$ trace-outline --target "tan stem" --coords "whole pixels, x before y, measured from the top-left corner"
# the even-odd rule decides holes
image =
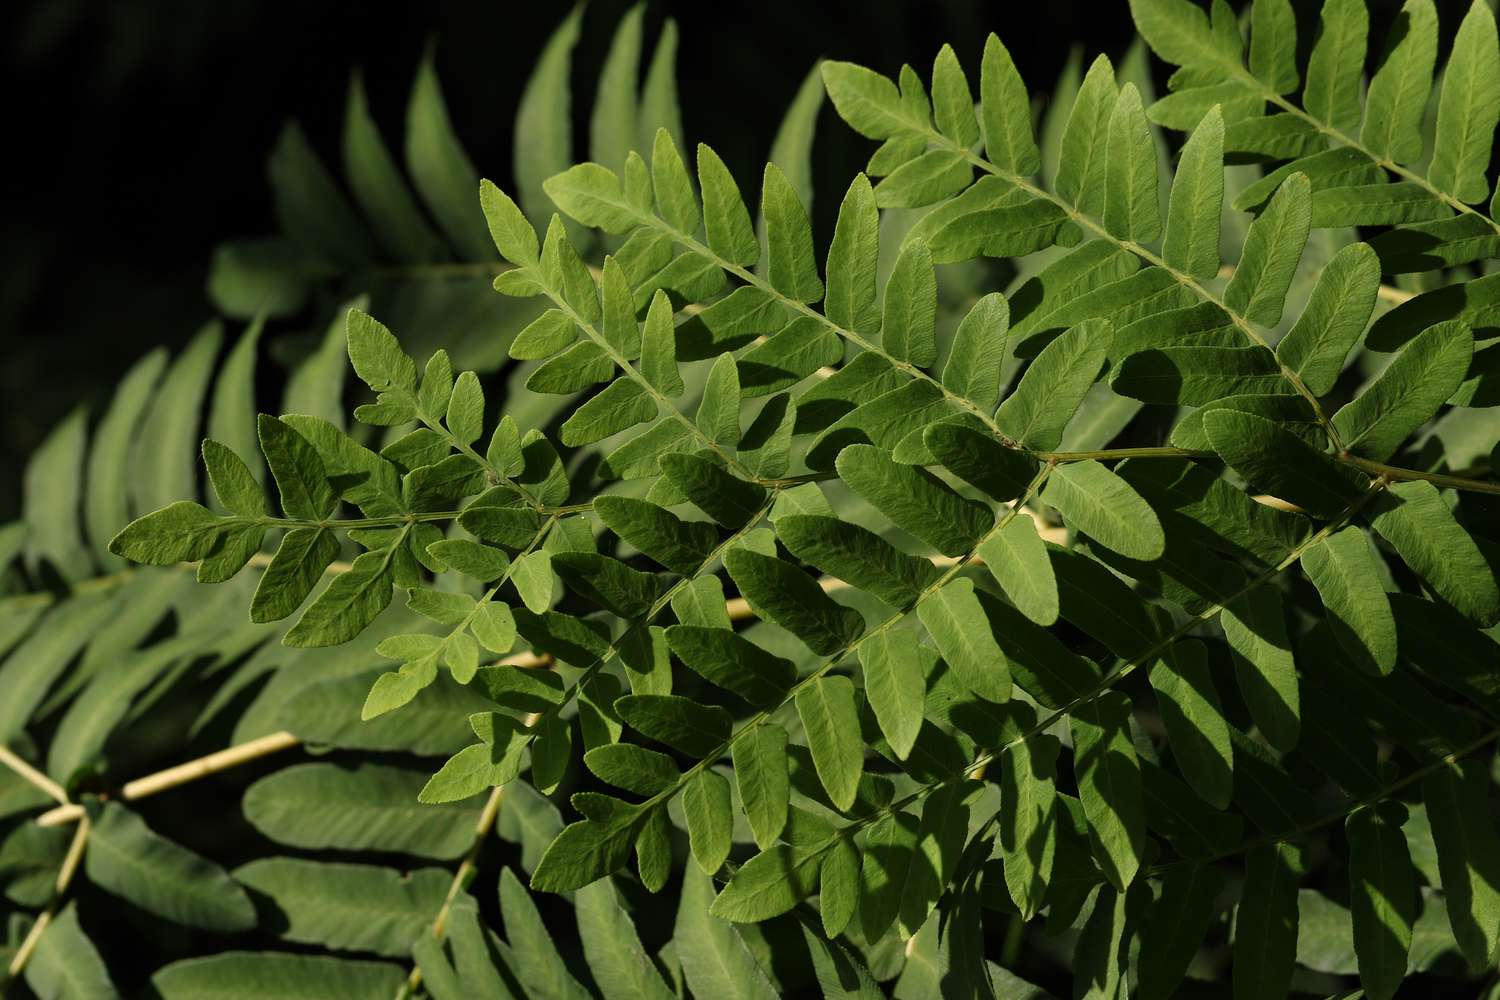
[[[43,934],[60,908],[83,856],[91,828],[91,824],[86,815],[81,818],[58,873],[55,883],[53,897],[46,910],[40,914],[13,957],[7,971],[9,977],[13,978],[19,976],[32,956]]]
[[[53,780],[35,768],[4,745],[0,743],[0,762],[14,771],[25,780],[58,802],[64,805],[70,804],[70,800],[65,790]]]
[[[477,866],[477,860],[485,839],[494,825],[504,797],[505,785],[493,788],[476,823],[474,841],[454,875],[444,902],[432,923],[432,935],[441,941],[446,932],[446,922],[454,903],[463,890]],[[402,1000],[415,994],[422,981],[421,966],[414,966],[397,994],[397,1000]]]

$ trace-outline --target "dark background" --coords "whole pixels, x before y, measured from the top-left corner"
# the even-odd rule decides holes
[[[327,162],[335,162],[350,71],[362,67],[375,117],[397,151],[407,93],[424,46],[432,40],[454,126],[480,173],[502,182],[510,173],[513,111],[540,47],[569,10],[567,3],[461,0],[416,4],[167,0],[15,0],[0,7],[9,142],[0,226],[0,433],[0,521],[16,516],[23,460],[59,419],[80,402],[99,412],[125,366],[156,343],[180,345],[213,313],[203,288],[210,252],[218,241],[274,231],[264,160],[286,118],[297,117]],[[985,34],[1000,29],[1032,90],[1046,94],[1076,40],[1089,53],[1122,51],[1132,36],[1126,0],[882,2],[651,2],[645,19],[648,49],[666,15],[681,28],[678,70],[686,134],[714,146],[739,176],[757,176],[778,122],[802,78],[819,56],[856,60],[894,75],[905,60],[927,73],[939,45],[950,40],[977,87],[977,68]],[[611,33],[629,4],[620,0],[596,0],[588,6],[574,63],[576,135],[586,136],[590,96]],[[816,156],[822,190],[842,190],[868,154],[868,145],[824,110]]]

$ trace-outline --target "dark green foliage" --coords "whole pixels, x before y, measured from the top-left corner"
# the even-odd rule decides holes
[[[97,428],[73,417],[39,450],[26,474],[26,518],[0,531],[13,596],[0,598],[0,733],[7,742],[0,865],[26,980],[40,996],[112,997],[117,957],[95,951],[66,892],[77,863],[58,822],[80,823],[81,879],[159,918],[224,934],[252,928],[308,949],[248,954],[227,938],[153,975],[161,996],[579,996],[1046,996],[1028,978],[1073,995],[1165,997],[1203,977],[1234,997],[1479,988],[1500,940],[1500,844],[1491,814],[1493,741],[1500,735],[1495,279],[1482,274],[1500,243],[1486,170],[1500,103],[1500,48],[1484,2],[1464,14],[1434,97],[1440,16],[1431,0],[1407,1],[1360,101],[1369,23],[1362,0],[1328,0],[1303,62],[1291,4],[1130,0],[1143,41],[1174,69],[1158,101],[1141,51],[1067,76],[1040,122],[1007,48],[991,35],[975,79],[945,46],[928,77],[825,62],[794,103],[758,187],[680,134],[670,23],[641,76],[641,11],[628,14],[602,67],[587,163],[571,164],[567,104],[576,14],[544,49],[520,107],[516,198],[479,177],[453,136],[430,62],[413,89],[404,180],[354,89],[345,139],[350,202],[296,131],[278,146],[272,173],[287,244],[319,268],[249,273],[243,252],[221,253],[212,285],[226,313],[289,312],[324,278],[357,279],[371,259],[476,271],[417,310],[357,300],[291,380],[280,417],[253,412],[256,323],[209,383],[221,333],[211,328],[170,366],[154,354],[129,375]],[[152,829],[136,811],[138,748],[152,725],[265,749],[304,743],[338,756],[273,769],[243,793],[244,818],[279,847],[233,869]],[[879,146],[847,190],[826,248],[808,224],[812,125],[824,90],[844,123]],[[453,315],[474,291],[500,326],[475,329]],[[343,423],[344,356],[360,381],[354,426]],[[206,492],[191,460],[200,423]],[[63,812],[31,823],[52,794]]]

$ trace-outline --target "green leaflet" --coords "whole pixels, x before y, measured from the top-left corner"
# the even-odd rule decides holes
[[[1116,101],[1117,93],[1113,68],[1107,56],[1101,55],[1094,60],[1080,85],[1064,130],[1055,187],[1058,194],[1072,203],[1079,210],[1096,216],[1104,205],[1105,174],[1109,120]]]
[[[939,227],[931,238],[932,259],[936,263],[954,263],[982,256],[999,258],[1025,255],[1052,246],[1067,218],[1063,210],[1049,201],[1036,200],[1017,205],[977,210],[956,216]]]
[[[450,241],[465,258],[482,260],[490,257],[488,234],[471,205],[480,179],[453,133],[433,62],[429,56],[419,68],[407,110],[405,152],[408,169],[418,193]]]
[[[653,187],[659,214],[671,225],[682,232],[692,234],[699,228],[700,212],[688,173],[671,135],[666,128],[659,128],[654,137],[651,164]]]
[[[1472,4],[1459,29],[1445,69],[1438,108],[1433,159],[1427,173],[1432,184],[1440,190],[1452,192],[1460,201],[1472,203],[1483,201],[1490,191],[1485,175],[1496,124],[1500,119],[1500,48],[1493,14],[1487,5]]]
[[[1223,149],[1224,128],[1223,117],[1216,106],[1203,117],[1182,149],[1169,200],[1168,218],[1162,254],[1167,265],[1199,278],[1213,278],[1219,269],[1220,221],[1224,192]]]
[[[814,303],[823,298],[823,284],[818,275],[813,249],[811,228],[805,208],[782,170],[768,162],[763,177],[761,212],[766,224],[769,281],[778,292],[797,302]]]
[[[676,783],[681,777],[680,771],[668,755],[631,744],[619,743],[605,743],[584,753],[584,765],[604,782],[641,796],[651,796]]]
[[[1424,222],[1449,218],[1449,209],[1426,188],[1410,181],[1386,184],[1362,184],[1328,187],[1320,190],[1312,205],[1311,226],[1316,229],[1348,225],[1372,226]]]
[[[879,253],[879,215],[870,184],[864,174],[859,174],[851,184],[841,204],[827,260],[827,288],[824,301],[825,315],[830,322],[849,330],[871,334],[881,315],[877,307],[876,276]]]
[[[1371,385],[1333,415],[1333,425],[1343,439],[1346,448],[1379,461],[1390,456],[1412,432],[1428,420],[1461,383],[1469,369],[1474,350],[1473,335],[1463,322],[1444,322],[1433,325],[1409,342]]]
[[[374,390],[380,392],[391,390],[414,390],[416,386],[416,365],[402,350],[399,343],[389,329],[368,314],[358,309],[350,309],[346,316],[347,344],[349,357],[356,374]]]
[[[1292,844],[1281,842],[1254,847],[1247,856],[1247,876],[1235,918],[1235,939],[1233,973],[1234,995],[1239,998],[1284,995],[1290,984],[1298,946],[1298,922],[1299,914],[1297,884],[1303,870],[1301,849]]]
[[[1113,691],[1101,693],[1093,702],[1074,709],[1069,716],[1075,751],[1075,770],[1095,855],[1111,885],[1120,892],[1134,880],[1140,865],[1145,843],[1145,815],[1141,789],[1140,768],[1128,730],[1130,704],[1125,695]]]
[[[758,922],[780,915],[817,890],[819,874],[825,852],[825,846],[778,844],[761,852],[743,865],[716,898],[710,910],[713,916],[734,922]]]
[[[937,288],[931,254],[925,241],[916,238],[904,244],[886,284],[880,342],[893,359],[924,368],[930,367],[938,358],[935,326],[937,306]]]
[[[128,524],[110,542],[110,552],[147,565],[170,565],[179,561],[204,559],[225,535],[225,526],[219,517],[200,505],[190,501],[179,501]]]
[[[1041,735],[1031,740],[1016,743],[1007,748],[1001,761],[999,778],[1001,797],[999,844],[1004,863],[1004,876],[1009,893],[1025,920],[1031,919],[1042,907],[1053,872],[1057,848],[1057,808],[1055,782],[1059,741],[1052,736]]]
[[[970,802],[980,786],[973,779],[938,787],[923,802],[915,850],[906,871],[898,920],[904,934],[916,935],[954,875],[963,849],[970,813]]]
[[[1311,224],[1311,205],[1310,186],[1306,175],[1293,173],[1281,184],[1267,206],[1251,225],[1238,263],[1223,296],[1224,304],[1250,321],[1274,327],[1281,319],[1286,295],[1306,244]]]
[[[554,587],[551,566],[551,554],[545,551],[534,551],[518,557],[512,565],[510,580],[526,607],[534,614],[541,614],[551,607]]]
[[[322,945],[336,950],[367,951],[394,957],[406,956],[413,939],[425,931],[444,901],[451,878],[442,868],[426,868],[407,873],[375,866],[319,862],[286,857],[259,859],[235,870],[234,880],[272,903],[284,922],[279,935],[289,941]]]
[[[1032,621],[1040,625],[1050,625],[1057,620],[1059,608],[1056,580],[1034,520],[1024,515],[1016,518],[982,542],[977,551],[979,556],[1011,602]]]
[[[523,755],[528,743],[528,734],[513,719],[495,714],[488,718],[486,731],[480,734],[483,742],[466,747],[448,759],[423,787],[417,799],[425,804],[439,804],[463,801],[495,787],[502,786],[517,776],[525,762]]]
[[[84,862],[90,881],[154,914],[184,925],[227,932],[245,930],[255,925],[255,910],[249,898],[220,866],[152,832],[136,814],[118,804],[106,803],[94,821]]]
[[[1280,591],[1271,586],[1260,586],[1224,608],[1221,618],[1225,636],[1232,650],[1238,687],[1258,728],[1271,744],[1282,751],[1295,748],[1300,727],[1300,702],[1295,664],[1286,626]]]
[[[1422,792],[1438,857],[1450,925],[1455,939],[1472,967],[1486,964],[1500,930],[1500,897],[1496,888],[1496,866],[1500,864],[1500,848],[1490,819],[1485,778],[1474,760],[1441,767],[1422,780]]]
[[[1107,319],[1091,319],[1074,326],[1052,341],[1038,354],[1015,389],[1001,405],[995,416],[997,426],[1011,439],[1026,447],[1044,451],[1055,449],[1061,441],[1065,427],[1098,375],[1110,350],[1113,330]]]
[[[961,578],[953,580],[927,596],[917,607],[918,615],[945,659],[965,686],[975,694],[991,702],[1007,702],[1011,693],[1009,662],[992,635],[985,613],[975,595],[972,581]]]
[[[991,435],[957,423],[937,423],[929,426],[924,433],[924,443],[942,465],[969,484],[981,490],[997,501],[1012,501],[1023,492],[1035,474],[1037,468],[1035,460],[1019,450],[1006,448]]]
[[[894,811],[871,824],[865,834],[865,847],[860,879],[862,889],[858,913],[865,938],[871,940],[880,938],[895,920],[901,907],[907,871],[917,847],[918,820],[908,813]]]
[[[1140,893],[1130,894],[1103,885],[1094,898],[1091,909],[1074,946],[1072,964],[1076,976],[1088,991],[1098,996],[1116,996],[1125,987],[1127,968],[1128,930],[1135,922],[1132,918],[1132,902],[1142,899]]]
[[[593,443],[654,418],[658,411],[658,404],[639,383],[625,377],[616,380],[574,412],[562,426],[559,432],[559,440],[567,446],[579,446]]]
[[[877,535],[847,521],[820,515],[786,515],[776,522],[777,535],[793,554],[831,575],[842,579],[872,593],[894,607],[904,608],[915,602],[922,590],[934,582],[940,574],[930,561],[903,553]]]
[[[1040,168],[1040,155],[1032,133],[1030,106],[1028,95],[1007,49],[993,33],[986,40],[981,66],[980,95],[982,125],[988,159],[1007,173],[1022,175],[1034,174]]]
[[[1348,467],[1341,466],[1271,421],[1256,415],[1221,408],[1204,415],[1204,428],[1220,457],[1252,484],[1279,498],[1298,505],[1316,516],[1336,518],[1360,500],[1367,486],[1364,477]]]
[[[626,201],[619,178],[613,171],[596,163],[582,163],[547,178],[543,186],[546,194],[563,212],[587,226],[597,226],[613,233],[625,232],[635,222],[635,212]],[[549,227],[542,255],[542,270],[555,269],[559,277],[563,277],[560,254],[576,254],[560,227]],[[549,262],[549,257],[556,259],[555,263]]]
[[[834,655],[858,639],[864,630],[864,619],[857,610],[837,604],[804,572],[778,559],[740,548],[731,548],[724,556],[725,568],[757,615],[788,630],[819,655]]]
[[[391,563],[395,548],[366,552],[356,558],[348,572],[338,575],[309,607],[282,640],[288,646],[326,646],[348,641],[363,631],[390,602],[393,582]]]
[[[862,768],[864,744],[861,739],[853,686],[847,677],[825,675],[798,689],[795,699],[798,715],[802,722],[820,781],[837,808],[845,811],[853,804]]]
[[[974,102],[966,76],[951,45],[944,44],[935,59],[932,74],[932,95],[935,120],[940,132],[959,146],[967,149],[975,145],[982,137],[974,113]]]
[[[840,452],[835,464],[840,476],[847,484],[900,527],[946,555],[960,555],[968,551],[993,522],[993,515],[982,505],[961,497],[925,470],[896,463],[886,453],[871,445],[853,445]]]
[[[898,758],[904,760],[910,753],[923,722],[926,690],[915,634],[909,629],[877,633],[860,645],[859,652],[865,695],[887,741]]]
[[[1413,927],[1417,916],[1417,889],[1410,854],[1400,828],[1407,811],[1397,803],[1386,803],[1378,806],[1358,808],[1345,822],[1350,852],[1351,912],[1360,979],[1367,995],[1378,1000],[1389,1000],[1405,977]]]
[[[535,230],[512,199],[489,180],[480,180],[480,201],[493,242],[504,258],[520,265],[533,265],[538,261],[539,249]]]
[[[1162,59],[1183,66],[1204,67],[1217,66],[1237,61],[1241,42],[1237,37],[1231,40],[1233,48],[1226,46],[1223,39],[1211,30],[1207,16],[1201,8],[1184,0],[1131,0],[1131,12],[1138,31]]]
[[[1231,799],[1233,760],[1228,724],[1225,720],[1203,643],[1184,639],[1168,648],[1151,669],[1150,681],[1157,694],[1158,703],[1174,760],[1188,782],[1201,797],[1216,809],[1227,809]]]
[[[1316,587],[1328,613],[1330,626],[1344,651],[1357,666],[1370,673],[1387,674],[1394,669],[1397,649],[1395,624],[1387,597],[1381,586],[1374,553],[1364,532],[1355,526],[1332,534],[1303,554],[1302,564],[1309,578]]]
[[[1380,263],[1368,244],[1356,243],[1341,249],[1322,271],[1305,308],[1288,334],[1276,347],[1278,359],[1301,378],[1311,393],[1322,395],[1332,388],[1343,366],[1345,358],[1363,331],[1375,303],[1380,280]]]
[[[637,825],[637,814],[632,810],[617,815],[587,819],[568,825],[550,842],[532,874],[531,889],[556,892],[580,888],[623,866],[629,857]]]
[[[191,458],[199,441],[199,426],[203,400],[222,337],[222,327],[216,322],[203,327],[170,366],[158,384],[136,432],[134,447],[128,449],[127,486],[135,511],[152,511],[181,499],[197,495],[195,470]]]
[[[257,1000],[272,996],[293,1000],[360,1000],[374,996],[394,995],[404,982],[407,970],[398,964],[289,953],[230,951],[206,957],[180,960],[157,971],[150,982],[163,1000],[194,1000],[208,995],[229,1000]]]
[[[1151,507],[1128,483],[1099,462],[1089,460],[1059,466],[1053,470],[1041,495],[1042,501],[1058,509],[1070,525],[1086,533],[1104,546],[1129,558],[1146,561],[1159,557],[1164,552],[1165,538],[1159,521]]]
[[[676,351],[676,334],[670,301],[664,292],[658,289],[653,296],[644,326],[640,367],[642,377],[663,395],[674,398],[682,394],[685,388],[677,366]]]
[[[266,500],[259,484],[244,461],[225,445],[211,439],[205,439],[201,449],[205,467],[216,496],[224,508],[235,514],[247,517],[261,517],[268,513]]]
[[[684,574],[692,574],[718,544],[718,535],[711,526],[700,522],[685,522],[664,508],[644,500],[606,495],[596,500],[594,509],[604,523],[619,536],[668,569]]]
[[[796,680],[796,669],[793,663],[770,654],[743,637],[727,629],[685,625],[668,627],[665,634],[668,644],[683,663],[710,681],[741,696],[753,705],[778,705]]]
[[[1211,865],[1188,863],[1170,867],[1162,878],[1162,892],[1146,915],[1142,928],[1138,993],[1142,1000],[1153,1000],[1170,997],[1181,982],[1214,916],[1214,905],[1224,883],[1223,875]]]
[[[683,792],[682,805],[687,824],[692,855],[705,874],[713,874],[721,868],[732,846],[733,818],[729,782],[720,774],[711,770],[704,770],[686,784]]]
[[[743,808],[757,844],[764,849],[774,845],[786,822],[790,790],[788,767],[786,731],[778,725],[764,721],[736,740],[731,748],[736,783]]]
[[[890,79],[867,68],[846,62],[827,61],[821,64],[821,73],[826,90],[840,116],[859,133],[874,139],[884,139],[922,124],[902,103],[900,93]]]
[[[726,352],[717,358],[710,372],[696,416],[696,423],[707,439],[723,447],[734,448],[741,440],[739,417],[741,400],[739,373],[733,355]],[[653,403],[653,417],[656,410]]]
[[[96,428],[86,467],[87,481],[92,485],[83,495],[83,517],[88,539],[95,550],[99,551],[106,566],[123,566],[121,558],[108,551],[109,539],[130,522],[129,466],[131,455],[130,441],[137,429],[137,423],[150,401],[155,383],[168,362],[166,351],[158,349],[143,357],[121,378],[109,408]]]
[[[912,380],[861,405],[837,421],[815,440],[805,459],[812,468],[827,469],[834,466],[839,451],[849,444],[869,442],[880,448],[891,449],[893,459],[901,461],[921,458],[918,433],[932,423],[952,415],[952,410],[936,387],[929,382]],[[917,446],[916,452],[909,455],[903,445]]]
[[[80,926],[76,903],[68,903],[42,935],[24,972],[27,985],[38,995],[74,998],[78,1000],[114,1000],[119,996],[103,960]]]
[[[1061,617],[1073,623],[1123,657],[1141,656],[1151,648],[1158,634],[1144,603],[1100,562],[1080,553],[1049,545],[1048,553],[1058,585]]]
[[[730,1000],[771,1000],[779,995],[733,925],[711,914],[714,890],[708,876],[690,870],[686,873],[673,936],[676,953],[688,985],[695,995],[726,998]]]
[[[724,163],[712,149],[700,143],[697,149],[697,170],[703,197],[703,215],[709,248],[732,263],[746,266],[754,265],[760,257],[760,245],[738,187]]]
[[[1361,98],[1363,69],[1366,59],[1368,24],[1367,8],[1363,0],[1329,0],[1322,7],[1319,31],[1309,60],[1303,97],[1304,108],[1313,116],[1347,133],[1352,133],[1359,124],[1363,113]]]
[[[721,465],[701,454],[668,454],[661,457],[660,466],[665,477],[684,496],[724,527],[736,530],[746,527],[759,515],[765,503],[767,494],[763,487],[736,477]]]
[[[942,373],[943,385],[950,391],[967,399],[981,409],[988,409],[993,406],[999,391],[1000,369],[1006,349],[1010,307],[1002,294],[991,292],[978,300],[960,323]]]
[[[575,901],[580,936],[590,970],[595,973],[595,982],[607,1000],[667,1000],[674,995],[666,986],[640,941],[628,911],[622,905],[612,880],[602,879],[578,891]]]
[[[799,199],[810,206],[813,196],[811,149],[816,131],[816,125],[823,103],[825,89],[822,85],[820,67],[815,65],[802,78],[778,126],[770,147],[768,160],[785,170]]]
[[[1486,627],[1500,618],[1500,595],[1493,571],[1471,536],[1458,523],[1437,489],[1427,482],[1392,483],[1372,501],[1370,521],[1375,531],[1388,541],[1401,557],[1441,598],[1471,619]]]
[[[626,358],[635,357],[641,353],[642,339],[635,315],[636,311],[628,278],[614,256],[606,256],[601,283],[602,301],[602,318],[599,333],[611,350]]]
[[[1296,61],[1296,20],[1288,0],[1259,0],[1253,5],[1250,61],[1251,73],[1271,86],[1275,92],[1282,94],[1295,90],[1299,82]]]
[[[962,155],[949,150],[933,149],[896,168],[874,188],[876,203],[880,208],[921,207],[938,202],[965,189],[972,178],[972,167]]]
[[[626,724],[651,738],[699,758],[713,754],[730,736],[732,716],[723,708],[701,704],[677,695],[643,695],[625,695],[614,703],[614,710]]]
[[[1431,0],[1406,0],[1388,39],[1379,67],[1371,79],[1359,139],[1374,155],[1398,162],[1416,162],[1423,154],[1422,118],[1427,105],[1437,47],[1437,15]]]
[[[299,764],[267,775],[250,787],[242,801],[246,819],[266,836],[288,846],[305,849],[377,850],[442,859],[456,858],[469,848],[471,839],[466,827],[479,816],[477,804],[411,807],[427,776],[423,771],[364,762],[348,768],[326,763]]]
[[[337,502],[337,495],[329,482],[327,472],[321,457],[307,440],[285,423],[262,413],[258,422],[260,444],[277,485],[283,509],[289,517],[318,520],[328,517],[333,513]]]
[[[510,868],[504,868],[499,879],[500,908],[508,943],[522,959],[513,963],[513,969],[527,995],[556,997],[562,1000],[584,1000],[591,995],[572,975],[567,964],[559,953],[530,896]]]
[[[1127,83],[1120,91],[1108,121],[1108,152],[1106,161],[1103,219],[1108,232],[1121,239],[1143,244],[1157,240],[1161,232],[1156,153],[1138,92],[1134,85]]]
[[[860,853],[848,837],[838,839],[823,858],[819,887],[819,906],[824,935],[831,941],[847,927],[855,914],[859,899],[858,883],[861,858]],[[873,990],[873,984],[865,972],[864,980]],[[819,940],[804,929],[804,933],[814,941]]]

